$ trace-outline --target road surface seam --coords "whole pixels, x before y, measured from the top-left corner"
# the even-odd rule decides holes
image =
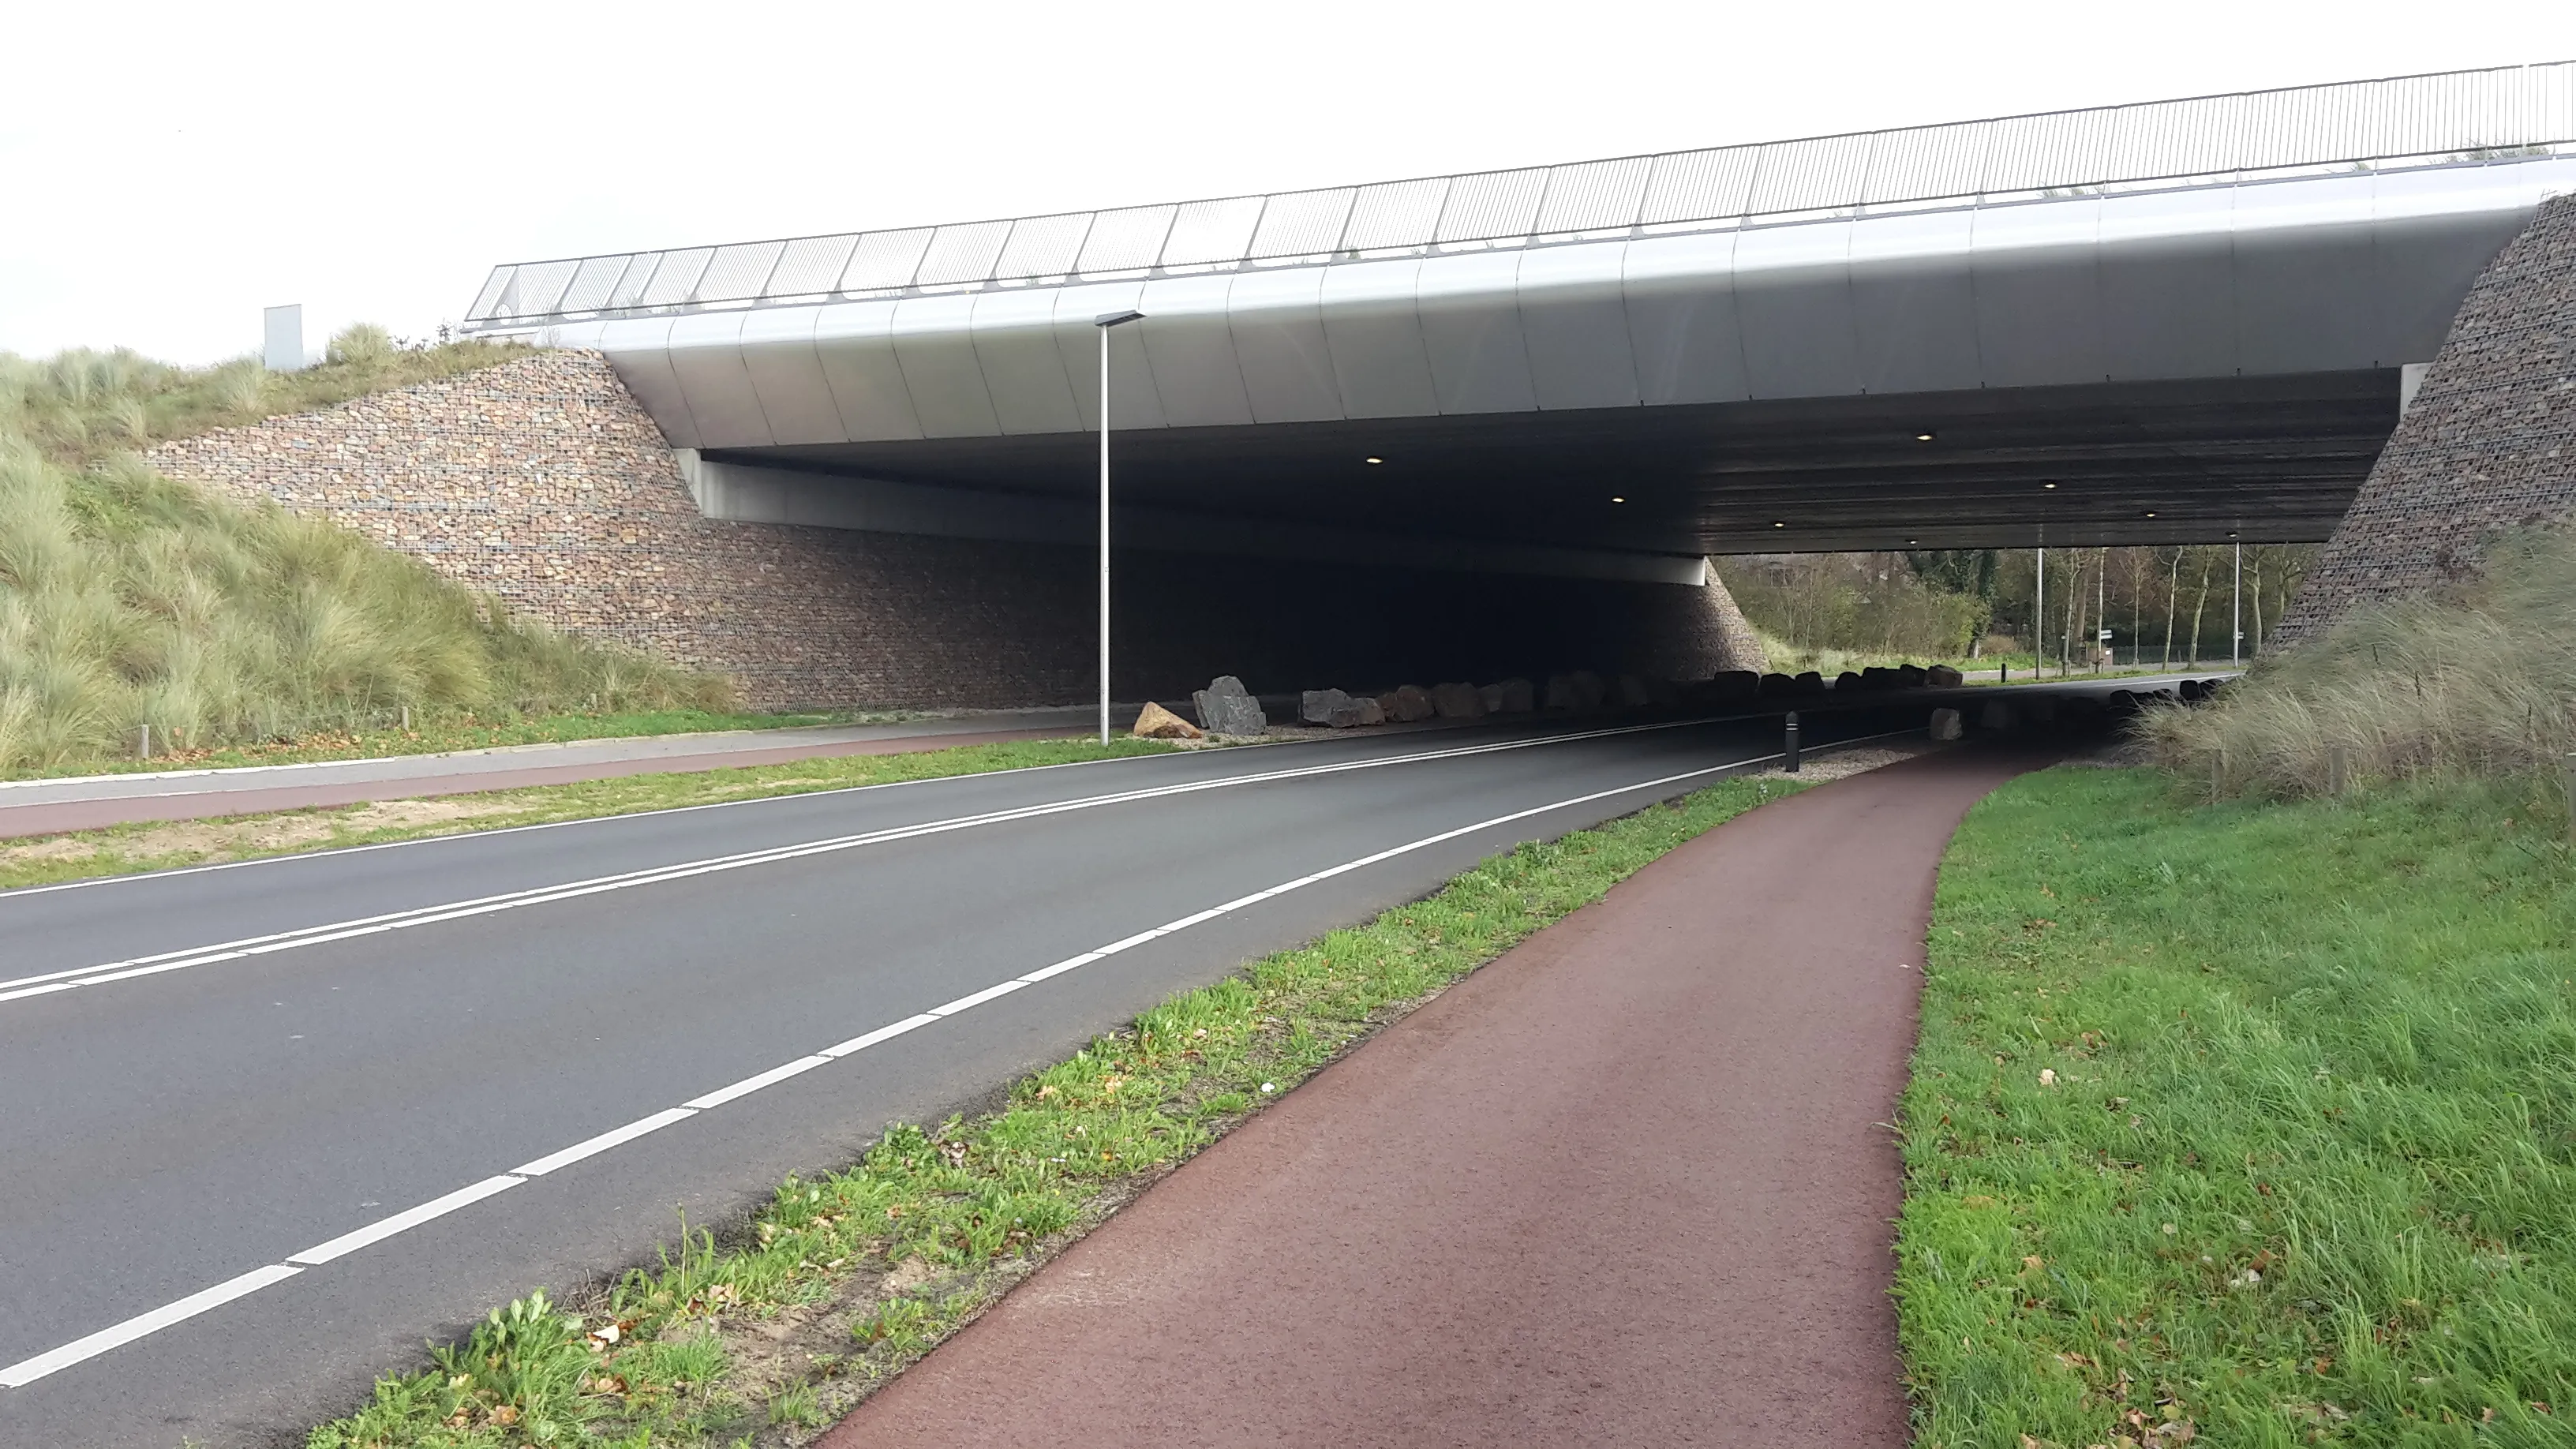
[[[1437,762],[1468,756],[1683,726],[1694,721],[1623,727],[1529,740],[1500,742],[1179,783],[969,815],[793,844],[353,919],[0,981],[0,1003],[257,955],[754,866],[988,825],[1247,785],[1269,783],[1389,766]]]
[[[282,1262],[259,1268],[0,1370],[0,1388],[18,1388],[393,1236],[479,1201],[843,1057],[1136,946],[1302,888],[1470,834],[1555,811],[1780,759],[1774,752],[1597,791],[1493,817],[1375,852],[1241,897],[1008,980],[661,1111],[287,1256]],[[1815,747],[1812,753],[1915,732],[1903,729]]]

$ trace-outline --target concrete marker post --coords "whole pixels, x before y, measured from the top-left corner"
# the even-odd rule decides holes
[[[1790,711],[1785,714],[1784,729],[1783,769],[1788,773],[1797,773],[1800,769],[1800,727],[1797,711]]]
[[[138,750],[138,761],[148,761],[152,758],[151,727],[146,722],[139,727]]]

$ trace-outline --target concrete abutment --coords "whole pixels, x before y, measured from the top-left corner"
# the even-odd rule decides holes
[[[703,516],[664,437],[599,354],[555,349],[468,374],[161,445],[147,457],[161,471],[237,499],[328,518],[549,625],[732,677],[757,706],[999,707],[1088,700],[1094,691],[1094,553],[1059,544],[717,520]],[[1263,691],[1531,674],[1578,668],[1689,678],[1760,664],[1756,639],[1712,573],[1706,587],[1131,549],[1116,556],[1117,695],[1176,698],[1226,672]]]

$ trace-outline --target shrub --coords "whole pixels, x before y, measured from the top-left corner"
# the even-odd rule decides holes
[[[2338,746],[2352,783],[2446,773],[2495,776],[2553,771],[2576,745],[2576,532],[2543,528],[2504,535],[2490,551],[2481,574],[2453,590],[2362,608],[2311,642],[2264,659],[2206,708],[2152,711],[2140,719],[2137,736],[2153,759],[2193,781],[2214,780],[2223,792],[2296,797],[2325,793]]]

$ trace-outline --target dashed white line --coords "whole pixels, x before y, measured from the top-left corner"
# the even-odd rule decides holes
[[[18,1388],[123,1345],[524,1183],[836,1060],[1117,953],[1293,891],[1455,839],[1548,813],[1767,762],[1780,756],[1769,754],[1638,782],[1500,815],[1366,855],[1250,894],[1039,969],[758,1074],[387,1217],[263,1267],[0,1370],[0,1387]],[[1899,731],[1812,747],[1811,753],[1913,731]]]
[[[0,981],[0,1002],[315,945],[869,846],[1003,823],[1215,790],[1464,757],[1693,725],[1700,721],[1679,721],[1514,740],[1184,782],[950,818],[458,901]]]

